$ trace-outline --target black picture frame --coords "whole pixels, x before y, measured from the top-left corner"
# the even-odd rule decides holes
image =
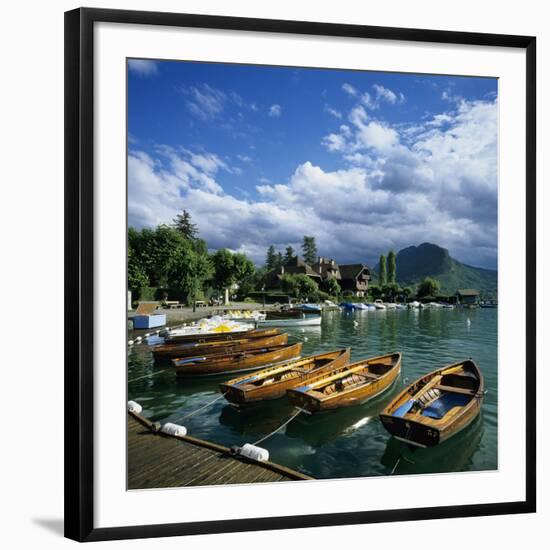
[[[65,536],[78,541],[90,541],[310,527],[525,513],[536,511],[536,188],[536,37],[308,22],[134,11],[81,8],[65,13]],[[93,100],[94,24],[98,22],[285,33],[308,35],[362,38],[449,44],[492,46],[524,49],[526,53],[526,220],[526,377],[526,497],[524,501],[422,508],[260,518],[107,528],[94,528],[93,417],[93,368],[94,346],[93,316],[94,224],[93,193]]]

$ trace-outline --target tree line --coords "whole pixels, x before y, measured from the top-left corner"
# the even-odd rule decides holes
[[[221,249],[209,254],[206,242],[199,237],[196,225],[192,223],[189,213],[184,211],[173,220],[171,225],[162,224],[154,229],[128,229],[128,287],[138,298],[146,287],[162,288],[164,295],[169,291],[178,295],[178,299],[191,305],[195,300],[204,298],[207,291],[227,292],[237,282],[242,289],[254,289],[256,282],[255,278],[256,270],[254,264],[245,254],[232,252],[226,249]],[[164,296],[156,296],[158,300]]]
[[[290,263],[296,257],[296,253],[293,247],[289,244],[285,249],[285,253],[276,250],[274,245],[271,245],[267,250],[266,254],[265,267],[268,271],[279,268]],[[302,246],[302,256],[305,262],[309,265],[314,264],[317,260],[317,249],[315,237],[311,236],[304,236]]]

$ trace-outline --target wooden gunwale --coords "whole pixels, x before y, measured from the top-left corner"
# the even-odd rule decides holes
[[[344,368],[349,360],[350,352],[349,347],[338,350],[314,355],[297,360],[285,362],[281,366],[265,368],[254,373],[252,383],[239,386],[242,381],[246,381],[249,376],[243,376],[228,381],[220,385],[220,391],[225,394],[226,399],[235,405],[242,405],[280,398],[284,397],[286,390],[321,376],[325,376],[329,373]],[[269,378],[281,376],[278,380],[274,380],[270,383],[257,386],[254,384],[260,380],[271,379]],[[324,359],[330,359],[330,361],[316,368],[317,364]],[[286,373],[296,373],[293,377],[282,378]]]
[[[188,345],[184,344],[181,346],[167,346],[157,347],[153,349],[153,354],[155,358],[170,359],[176,360],[182,358],[206,355],[224,354],[280,345],[285,345],[288,341],[288,334],[285,333],[264,338],[244,339],[238,340]]]
[[[230,332],[185,334],[169,336],[165,339],[165,344],[172,344],[192,342],[205,343],[212,341],[229,341],[246,338],[248,339],[275,336],[281,333],[280,329],[276,328],[263,328],[261,329],[254,329],[243,331]]]
[[[471,360],[464,360],[435,370],[419,378],[392,400],[380,414],[380,418],[388,431],[394,435],[391,428],[405,422],[419,429],[429,429],[438,433],[438,444],[455,435],[468,426],[478,415],[481,409],[484,392],[484,378],[477,364]],[[442,377],[447,374],[454,374],[458,370],[467,371],[468,366],[472,369],[478,384],[477,388],[466,393],[472,397],[469,402],[451,414],[447,413],[439,420],[422,415],[422,410],[414,413],[407,413],[402,417],[394,417],[393,413],[401,405],[426,393],[431,389],[440,389],[444,392],[452,392],[465,394],[464,388],[449,386],[440,384]],[[416,445],[420,443],[396,436],[399,439]]]
[[[364,359],[349,365],[341,371],[331,376],[317,380],[309,383],[307,391],[289,390],[287,394],[292,403],[309,412],[319,412],[345,406],[358,405],[376,397],[388,389],[398,376],[401,369],[401,353],[396,352],[380,356]],[[325,387],[339,380],[344,379],[350,376],[358,376],[364,379],[364,382],[351,385],[339,391],[335,391],[327,395],[314,393],[317,388]],[[371,374],[368,370],[369,366],[374,366],[388,360],[391,361],[389,370],[381,375]]]

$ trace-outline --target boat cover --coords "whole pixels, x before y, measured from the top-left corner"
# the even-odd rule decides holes
[[[472,396],[450,392],[442,395],[442,396],[435,400],[428,406],[423,409],[422,415],[436,419],[440,419],[455,406],[465,406],[470,400]]]

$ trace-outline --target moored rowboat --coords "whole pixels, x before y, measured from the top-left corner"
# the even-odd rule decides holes
[[[202,375],[214,375],[247,371],[280,364],[299,357],[301,353],[302,343],[298,343],[230,353],[209,355],[176,360],[172,361],[178,376]]]
[[[181,343],[173,345],[160,345],[153,347],[152,352],[155,360],[169,359],[189,357],[236,352],[282,345],[288,344],[288,335],[284,333],[273,336],[262,338],[239,339],[227,341],[219,341],[199,343]]]
[[[362,360],[351,364],[337,373],[314,381],[287,391],[287,397],[292,404],[308,412],[313,413],[335,409],[341,407],[361,404],[370,399],[380,394],[390,387],[399,374],[401,367],[401,353],[398,352]]]
[[[227,341],[248,338],[259,338],[273,336],[281,333],[277,328],[267,328],[265,329],[252,329],[244,331],[234,332],[220,332],[181,334],[177,334],[166,338],[166,343],[174,343],[197,342],[197,343],[219,341]]]
[[[350,353],[349,348],[306,357],[296,361],[292,361],[276,367],[272,367],[256,372],[252,375],[243,376],[224,383],[220,385],[220,390],[228,401],[236,405],[241,405],[280,398],[284,396],[287,389],[300,385],[321,375],[336,372],[346,366],[349,361]]]
[[[420,447],[431,447],[448,439],[468,426],[479,414],[484,394],[484,380],[481,371],[472,360],[466,360],[434,371],[419,379],[398,395],[380,414],[380,418],[385,428],[398,439]]]
[[[260,321],[256,324],[261,327],[268,326],[275,326],[282,327],[295,326],[299,327],[308,326],[320,326],[322,322],[322,317],[319,315],[312,316],[308,316],[303,318],[290,318],[272,319],[268,319],[264,321]]]

